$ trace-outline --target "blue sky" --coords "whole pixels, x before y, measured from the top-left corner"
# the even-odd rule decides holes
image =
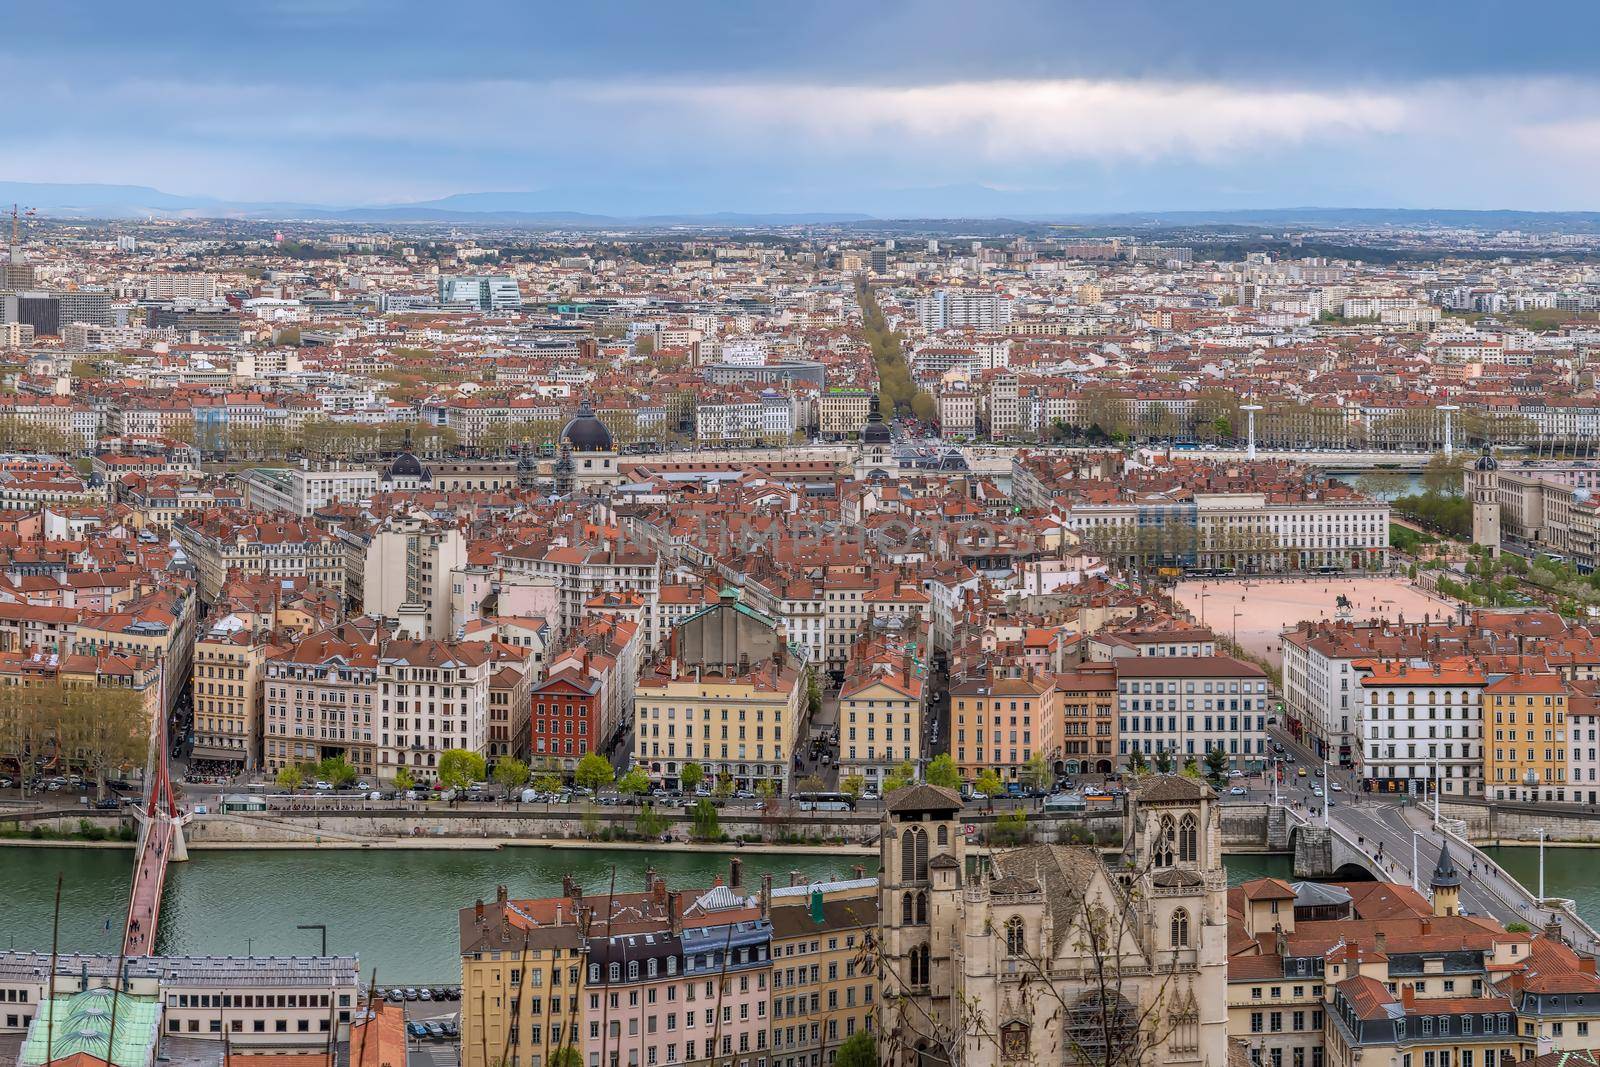
[[[541,208],[629,214],[714,211],[861,211],[887,216],[1324,206],[1600,209],[1600,78],[1592,43],[1600,32],[1600,5],[1400,2],[1282,3],[871,2],[572,2],[284,0],[133,5],[58,0],[10,7],[0,53],[8,84],[28,91],[0,125],[0,180],[123,183],[236,200],[378,205],[480,191],[530,191]]]

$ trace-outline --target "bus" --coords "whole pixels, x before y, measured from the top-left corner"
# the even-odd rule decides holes
[[[847,794],[835,792],[794,793],[792,799],[800,811],[854,811],[856,806],[855,801]]]

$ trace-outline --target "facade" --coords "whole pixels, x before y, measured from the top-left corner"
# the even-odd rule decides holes
[[[1112,664],[1084,664],[1074,671],[1057,674],[1054,681],[1057,701],[1061,716],[1061,753],[1056,768],[1058,772],[1069,774],[1088,773],[1111,774],[1120,763],[1117,739],[1117,674]]]
[[[397,634],[417,640],[448,641],[453,629],[451,588],[452,572],[466,565],[466,542],[459,529],[411,518],[392,521],[373,531],[366,547],[362,583],[364,612],[395,621]]]
[[[1214,748],[1226,752],[1231,770],[1264,764],[1267,750],[1266,722],[1268,703],[1268,686],[1265,673],[1256,665],[1224,656],[1204,657],[1130,657],[1117,660],[1118,684],[1118,750],[1124,766],[1135,752],[1148,761],[1161,751],[1170,755],[1180,766],[1191,757],[1201,761]]]
[[[1129,1062],[1216,1064],[1226,1061],[1227,1018],[1214,1008],[1224,1003],[1227,973],[1225,874],[1222,866],[1220,816],[1210,787],[1173,774],[1142,781],[1126,815],[1125,855],[1141,904],[1128,907],[1129,889],[1112,876],[1094,849],[1041,844],[997,853],[970,875],[957,794],[918,784],[888,797],[880,860],[880,929],[882,956],[876,1029],[880,1063],[945,1062],[984,1065],[1006,1062],[1104,1062],[1108,1038]],[[1105,933],[1101,951],[1080,932],[1091,922]],[[1101,927],[1105,915],[1124,917]]]
[[[489,690],[493,668],[489,645],[473,642],[449,643],[395,638],[386,642],[378,656],[376,675],[379,709],[379,752],[377,774],[389,780],[403,767],[418,783],[436,779],[439,756],[450,749],[460,749],[487,755]]]
[[[1555,673],[1509,674],[1489,683],[1483,690],[1483,722],[1484,790],[1492,800],[1565,801],[1567,792],[1567,684]]]
[[[174,529],[181,545],[196,569],[201,599],[208,603],[214,601],[230,574],[258,574],[276,578],[306,578],[342,597],[345,570],[342,546],[338,539],[303,520],[226,511],[214,511],[182,519]]]
[[[839,1045],[858,1031],[872,1029],[878,981],[870,952],[877,935],[878,904],[876,880],[860,879],[855,881],[792,886],[771,891],[772,954],[770,1067],[824,1067],[833,1063]]]
[[[600,683],[592,676],[570,669],[555,672],[533,686],[531,697],[532,710],[530,719],[528,751],[534,767],[552,765],[569,774],[574,771],[582,756],[598,749],[601,732]]]
[[[924,327],[931,330],[966,327],[973,327],[983,330],[1000,330],[1011,324],[1013,303],[1010,297],[996,292],[955,289],[940,289],[917,300],[913,306],[914,313]]]
[[[264,768],[272,774],[286,766],[313,764],[327,758],[343,756],[361,775],[372,776],[380,771],[380,722],[377,700],[377,649],[374,635],[349,623],[339,627],[314,633],[266,656],[264,680]]]
[[[360,503],[370,500],[380,487],[377,472],[356,468],[311,469],[293,468],[256,468],[244,472],[240,478],[247,506],[261,510],[285,513],[305,519],[333,502]]]
[[[917,764],[922,758],[924,682],[920,668],[913,669],[907,650],[897,656],[885,649],[885,656],[854,660],[838,696],[839,770],[841,777],[860,775],[872,791],[877,792],[886,778],[903,762]]]
[[[193,657],[194,759],[220,761],[250,772],[262,766],[264,688],[266,658],[273,649],[267,637],[234,615],[218,619],[197,638]]]
[[[1445,667],[1418,661],[1359,661],[1356,666],[1362,692],[1361,739],[1356,767],[1366,790],[1454,796],[1482,796],[1483,744],[1482,699],[1487,678],[1480,670],[1467,665]]]
[[[965,780],[975,779],[984,769],[993,769],[1006,781],[1018,781],[1024,766],[1037,752],[1053,762],[1060,752],[1059,715],[1053,675],[1030,671],[1026,675],[1012,676],[986,666],[950,683],[950,746],[957,770]]]

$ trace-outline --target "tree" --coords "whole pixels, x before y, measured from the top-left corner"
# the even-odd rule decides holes
[[[1026,762],[1021,771],[1021,779],[1025,785],[1034,790],[1041,790],[1047,787],[1054,779],[1054,772],[1048,761],[1042,752],[1035,752]]]
[[[394,783],[396,790],[404,792],[412,789],[415,784],[415,780],[409,770],[404,767],[400,767],[396,772],[394,776]]]
[[[547,1059],[547,1067],[583,1067],[582,1055],[574,1046],[564,1045],[553,1050]]]
[[[1160,774],[1170,774],[1173,769],[1173,757],[1171,751],[1164,749],[1158,749],[1155,754],[1154,767],[1155,771]]]
[[[947,753],[941,753],[930,760],[925,773],[925,780],[930,784],[951,789],[960,789],[961,779],[952,757]]]
[[[286,765],[280,768],[276,776],[276,784],[281,788],[288,789],[291,793],[298,790],[304,781],[304,773],[298,765]]]
[[[834,1067],[877,1067],[878,1062],[874,1037],[871,1031],[862,1029],[846,1039],[837,1051]]]
[[[713,789],[713,794],[719,798],[725,799],[731,796],[735,790],[732,776],[725,774],[719,776]]]
[[[882,788],[884,795],[906,787],[915,781],[915,772],[913,764],[909,760],[903,762],[887,774],[882,784]]]
[[[692,818],[692,833],[696,840],[707,841],[720,840],[721,836],[719,815],[716,808],[709,799],[703,798],[696,803],[691,812]]]
[[[648,792],[651,785],[647,772],[642,767],[634,767],[625,774],[617,784],[618,791],[626,795],[637,797]]]
[[[358,776],[357,769],[342,755],[325,758],[316,765],[316,773],[319,778],[328,782],[336,788],[343,788],[355,782]]]
[[[1229,766],[1229,757],[1225,750],[1219,746],[1214,746],[1206,752],[1206,776],[1215,784],[1220,785],[1227,779]]]
[[[615,781],[615,772],[609,761],[595,753],[591,752],[582,757],[577,767],[574,780],[581,787],[596,791]]]
[[[1202,779],[1202,775],[1197,758],[1191,754],[1185,760],[1181,772],[1183,776],[1197,781]]]
[[[938,410],[937,403],[932,395],[925,390],[918,390],[912,399],[911,411],[914,417],[925,425],[935,423],[938,417]]]
[[[1025,813],[1019,809],[999,815],[991,832],[991,836],[996,844],[1016,846],[1026,843],[1031,836]]]
[[[514,789],[520,787],[529,780],[530,770],[527,764],[519,759],[507,756],[497,761],[493,774],[494,781],[501,786],[508,797]]]
[[[978,776],[974,784],[975,790],[991,798],[998,796],[1004,792],[1004,786],[997,772],[991,768],[985,768]]]
[[[689,762],[684,765],[680,773],[680,780],[683,787],[688,790],[694,790],[703,782],[705,775],[704,769],[699,763]]]
[[[1148,764],[1143,754],[1137,748],[1130,753],[1128,758],[1127,765],[1129,772],[1136,776],[1145,773],[1148,769]]]
[[[808,708],[807,712],[808,716],[814,716],[821,710],[823,699],[823,692],[815,668],[807,666],[806,695]]]
[[[448,749],[440,756],[437,772],[438,780],[446,789],[463,790],[473,783],[486,780],[486,760],[481,754],[462,749]]]
[[[640,838],[653,839],[661,837],[667,830],[670,825],[668,818],[656,811],[655,807],[647,802],[642,807],[635,821],[635,832]]]
[[[865,790],[865,777],[859,774],[851,774],[843,777],[840,782],[841,791],[854,800],[858,800]]]
[[[756,782],[755,792],[764,801],[769,801],[777,794],[777,786],[772,780],[764,778]]]
[[[562,780],[560,776],[552,771],[544,771],[534,778],[532,784],[537,791],[543,794],[552,794],[558,792],[562,786]]]

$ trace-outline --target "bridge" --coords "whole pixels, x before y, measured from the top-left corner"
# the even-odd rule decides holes
[[[133,880],[124,930],[123,954],[128,957],[154,955],[161,900],[169,863],[188,859],[182,829],[190,817],[181,811],[173,793],[170,772],[170,746],[168,742],[165,705],[163,701],[156,711],[157,721],[152,726],[145,776],[145,793],[138,807],[131,809],[140,823]]]
[[[1577,912],[1575,902],[1567,898],[1543,897],[1529,890],[1465,838],[1465,828],[1416,806],[1402,806],[1391,801],[1349,796],[1323,811],[1318,800],[1309,801],[1309,815],[1288,807],[1289,797],[1280,805],[1290,812],[1295,877],[1344,880],[1365,872],[1379,879],[1410,886],[1425,896],[1442,851],[1447,847],[1454,865],[1461,873],[1460,904],[1470,914],[1492,916],[1503,924],[1521,922],[1533,930],[1557,933],[1576,951],[1600,955],[1600,932]]]

